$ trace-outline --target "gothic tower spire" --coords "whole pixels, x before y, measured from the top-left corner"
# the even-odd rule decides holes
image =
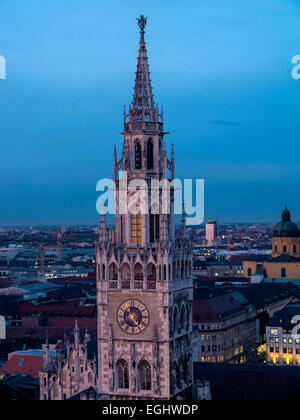
[[[101,399],[169,399],[178,395],[183,396],[191,390],[193,373],[192,354],[192,333],[191,306],[193,290],[192,275],[192,247],[187,235],[186,221],[183,215],[182,234],[175,237],[174,214],[174,191],[169,182],[175,178],[175,156],[173,146],[170,160],[167,153],[162,109],[160,115],[158,108],[154,103],[145,40],[145,28],[148,20],[142,15],[138,20],[140,31],[140,43],[133,101],[129,109],[129,115],[124,114],[123,150],[119,160],[115,150],[114,157],[115,201],[115,230],[104,242],[105,221],[103,217],[96,249],[98,331],[98,386]],[[167,199],[164,193],[169,186],[170,190]],[[170,207],[165,211],[167,201]]]
[[[138,60],[133,100],[132,107],[129,118],[130,122],[147,121],[156,122],[156,116],[154,103],[151,82],[148,61],[145,39],[145,28],[147,24],[147,19],[142,14],[139,20],[138,18],[138,22],[140,30],[140,39]]]
[[[41,371],[50,373],[54,372],[54,364],[51,357],[50,347],[49,344],[48,333],[47,331],[46,348],[46,349],[44,353],[42,366]]]

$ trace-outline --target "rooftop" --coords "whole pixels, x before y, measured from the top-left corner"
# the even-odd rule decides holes
[[[300,303],[291,303],[279,311],[275,313],[275,314],[270,320],[268,324],[268,326],[275,327],[281,327],[285,329],[290,329],[294,327],[294,326],[298,324],[292,321],[293,317],[298,316],[300,316]]]
[[[29,374],[32,378],[36,378],[39,374],[43,361],[44,351],[37,351],[30,350],[27,352],[17,352],[11,356],[7,362],[1,367],[1,372],[11,375],[16,374]],[[56,360],[56,351],[51,351],[52,360]]]
[[[193,302],[193,323],[210,322],[214,322],[235,317],[239,313],[244,312],[242,307],[233,297],[227,294],[221,296],[215,297],[211,299],[203,301],[198,301]]]

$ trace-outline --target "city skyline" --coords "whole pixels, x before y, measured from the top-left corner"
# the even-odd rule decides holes
[[[112,147],[115,142],[120,154],[122,139],[116,128],[121,132],[122,103],[127,106],[133,92],[132,76],[135,65],[137,35],[132,23],[141,12],[150,17],[152,24],[146,38],[150,61],[155,98],[164,105],[166,128],[173,128],[167,139],[168,149],[174,141],[176,157],[176,176],[180,178],[205,178],[205,218],[212,218],[222,222],[278,222],[283,207],[286,202],[296,222],[300,213],[300,201],[294,192],[299,184],[297,150],[297,95],[300,83],[291,78],[291,58],[299,52],[296,40],[300,34],[298,26],[299,6],[291,1],[275,4],[269,0],[262,4],[248,1],[227,9],[220,1],[214,7],[207,1],[199,5],[196,1],[184,6],[175,1],[172,10],[167,6],[145,5],[135,2],[129,5],[116,2],[105,6],[90,0],[88,7],[77,1],[53,2],[46,14],[42,7],[30,1],[15,8],[6,2],[1,4],[0,51],[7,59],[7,81],[0,80],[0,88],[5,99],[1,102],[3,155],[0,168],[2,195],[0,217],[1,225],[96,224],[99,219],[95,207],[97,197],[96,184],[99,179],[113,175],[111,169]],[[115,13],[116,4],[121,13]]]
[[[0,30],[10,35],[2,52],[0,44],[0,74],[5,100],[1,103],[3,151],[0,172],[3,202],[0,208],[0,401],[98,401],[103,414],[198,414],[201,406],[193,401],[242,400],[297,400],[300,392],[300,239],[297,136],[289,134],[297,129],[296,83],[300,76],[300,57],[295,39],[300,9],[292,0],[266,0],[262,6],[257,0],[246,0],[237,6],[233,0],[182,4],[175,0],[171,9],[155,1],[143,9],[134,2],[126,6],[118,0],[105,5],[93,0],[84,5],[78,0],[53,1],[47,10],[45,0],[36,5],[32,0],[12,11],[10,3],[0,0]],[[1,10],[7,19],[1,27]]]

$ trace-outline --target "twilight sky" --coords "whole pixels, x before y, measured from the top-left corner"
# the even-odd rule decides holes
[[[175,144],[177,177],[206,179],[205,218],[215,218],[221,222],[270,222],[279,220],[283,206],[286,202],[294,220],[300,219],[299,157],[300,117],[300,80],[293,80],[291,58],[300,53],[300,2],[296,0],[174,0],[170,1],[112,0],[108,2],[96,0],[0,0],[0,53],[7,59],[7,80],[0,80],[0,119],[1,123],[0,148],[0,225],[21,224],[56,224],[97,223],[98,217],[95,207],[97,197],[96,184],[99,179],[112,176],[113,144],[121,154],[123,106],[132,100],[139,36],[136,18],[142,13],[149,18],[146,36],[155,100],[164,106],[168,145]]]

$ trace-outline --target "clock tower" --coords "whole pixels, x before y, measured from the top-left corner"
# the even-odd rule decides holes
[[[185,223],[185,214],[183,210],[182,225],[179,233],[175,235],[174,216],[174,191],[170,195],[170,210],[169,214],[162,210],[162,190],[158,189],[158,199],[154,205],[150,198],[152,181],[174,180],[175,162],[173,147],[170,160],[166,150],[163,114],[154,103],[145,40],[145,29],[148,19],[142,16],[138,20],[140,31],[140,42],[133,101],[128,112],[124,111],[124,140],[122,156],[118,159],[116,149],[114,155],[114,173],[116,205],[115,230],[108,233],[104,214],[101,218],[100,233],[96,246],[98,331],[98,381],[99,399],[165,399],[190,397],[191,387],[193,380],[192,345],[192,317],[191,304],[193,295],[192,278],[192,246]],[[125,193],[130,202],[130,192],[129,183],[138,179],[144,180],[147,192],[146,211],[125,212],[121,210],[120,196]],[[122,181],[118,178],[120,171],[127,176]]]

